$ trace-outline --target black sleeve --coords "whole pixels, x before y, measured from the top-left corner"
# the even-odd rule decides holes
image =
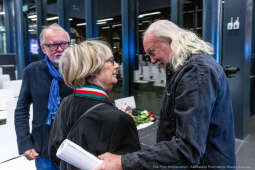
[[[31,137],[29,125],[29,113],[30,105],[32,101],[31,93],[30,89],[29,70],[27,69],[25,69],[23,75],[22,83],[20,92],[17,104],[15,111],[15,127],[17,138],[17,142],[18,146],[19,154],[23,154],[25,151],[34,147],[33,144]]]
[[[120,119],[118,122],[118,126],[116,129],[116,130],[113,135],[116,139],[118,144],[115,149],[115,153],[120,154],[128,153],[137,151],[140,149],[140,145],[139,140],[137,129],[134,121],[132,117],[129,115],[125,113],[121,113],[120,115]]]
[[[208,131],[212,109],[216,99],[215,78],[209,71],[205,69],[202,71],[195,66],[185,70],[185,73],[181,78],[175,91],[175,101],[174,110],[176,126],[175,136],[168,140],[159,142],[151,147],[145,149],[137,152],[127,154],[122,156],[122,164],[123,170],[140,169],[172,169],[186,165],[195,165],[199,164],[200,159],[205,150]]]
[[[64,98],[59,107],[55,120],[53,121],[50,133],[48,148],[49,158],[53,161],[59,165],[60,164],[60,160],[57,158],[56,154],[58,149],[62,142],[66,137],[67,121],[65,103],[65,98]]]

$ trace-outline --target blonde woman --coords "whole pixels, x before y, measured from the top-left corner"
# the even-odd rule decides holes
[[[95,41],[86,41],[68,48],[64,53],[60,61],[59,68],[65,82],[68,86],[74,89],[74,94],[67,97],[62,101],[55,120],[52,126],[49,143],[49,148],[50,158],[54,161],[59,164],[59,161],[56,157],[56,151],[63,140],[67,138],[84,148],[95,155],[101,154],[105,152],[110,152],[120,154],[136,151],[140,148],[137,130],[132,117],[113,106],[108,95],[113,87],[118,81],[116,76],[119,65],[115,61],[111,50],[104,42],[93,40]],[[75,169],[74,167],[64,162],[60,161],[60,169]],[[86,114],[86,116],[81,117],[82,114],[98,104],[101,104]],[[78,123],[76,121],[80,119]]]

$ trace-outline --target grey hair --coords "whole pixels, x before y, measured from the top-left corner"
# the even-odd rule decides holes
[[[67,31],[60,26],[59,24],[55,23],[52,24],[44,27],[40,34],[40,44],[44,44],[45,40],[45,33],[49,30],[63,31],[64,32],[67,34],[68,40],[70,43],[70,37]]]
[[[104,64],[106,60],[113,56],[112,52],[110,48],[105,42],[97,40],[88,40],[76,45],[71,46],[64,51],[60,60],[59,66],[59,70],[62,75],[65,82],[69,87],[74,88],[79,88],[85,85],[91,77],[95,76],[103,67]]]
[[[169,57],[169,60],[171,57],[171,61],[169,61],[172,65],[174,70],[176,70],[185,63],[188,57],[193,54],[204,53],[210,54],[210,55],[214,53],[211,44],[202,40],[194,33],[190,31],[181,28],[172,22],[167,20],[158,20],[150,25],[148,29],[146,30],[145,35],[148,33],[153,33],[156,35],[155,36],[159,37],[162,42],[165,40],[171,40],[171,49],[172,51]]]

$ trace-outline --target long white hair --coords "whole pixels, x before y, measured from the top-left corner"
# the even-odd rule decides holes
[[[205,53],[209,54],[213,54],[213,49],[210,43],[206,42],[201,39],[194,33],[190,31],[181,28],[172,22],[167,20],[158,20],[150,25],[147,30],[146,29],[145,35],[150,32],[151,33],[152,32],[163,41],[164,40],[171,40],[171,48],[172,52],[169,57],[169,60],[171,57],[171,61],[169,61],[172,65],[174,70],[176,70],[181,66],[184,64],[188,57],[192,54]]]

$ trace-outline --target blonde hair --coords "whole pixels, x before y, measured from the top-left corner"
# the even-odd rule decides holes
[[[172,65],[174,70],[176,70],[186,62],[187,58],[193,54],[204,53],[211,54],[209,55],[213,54],[213,49],[210,43],[206,42],[202,40],[194,33],[190,31],[181,28],[172,22],[167,20],[158,20],[150,25],[148,29],[146,30],[145,35],[149,33],[153,33],[163,42],[166,40],[171,40],[171,49],[172,51],[169,57],[169,60],[171,57],[171,61],[169,61]]]
[[[72,46],[66,49],[62,55],[59,65],[59,70],[62,75],[65,82],[69,87],[74,88],[79,88],[83,86],[87,83],[88,78],[95,75],[96,74],[101,70],[104,64],[107,59],[113,56],[113,55],[111,50],[105,42],[96,40],[93,40],[89,41],[85,41],[77,45]]]
[[[45,35],[48,30],[61,31],[65,32],[67,34],[68,40],[69,41],[70,41],[70,37],[67,31],[60,26],[59,24],[55,23],[52,24],[47,26],[43,28],[43,29],[40,34],[40,44],[44,44],[45,40]]]

